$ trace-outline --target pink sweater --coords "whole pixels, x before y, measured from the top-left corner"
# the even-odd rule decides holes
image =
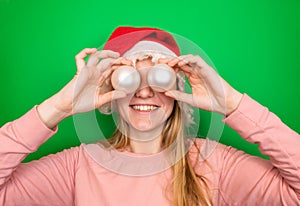
[[[85,145],[65,150],[57,154],[47,156],[39,160],[24,164],[20,163],[28,154],[33,152],[44,142],[57,132],[48,129],[39,118],[36,108],[34,108],[20,118],[3,126],[0,131],[0,206],[35,206],[39,205],[48,206],[66,206],[70,205],[85,206],[95,206],[103,205],[107,206],[134,205],[138,206],[157,205],[171,205],[166,196],[166,186],[171,177],[170,169],[157,174],[138,177],[123,175],[110,171],[95,161],[85,149],[94,145]],[[281,122],[279,118],[245,94],[238,109],[223,121],[238,132],[243,138],[252,143],[258,143],[261,152],[270,157],[270,161],[249,155],[230,147],[219,144],[208,158],[209,166],[196,158],[200,156],[193,147],[189,151],[195,165],[196,172],[206,177],[213,193],[213,205],[273,205],[300,205],[300,136]],[[129,152],[128,156],[140,156]],[[199,146],[205,141],[197,140]],[[99,147],[99,153],[104,152]]]

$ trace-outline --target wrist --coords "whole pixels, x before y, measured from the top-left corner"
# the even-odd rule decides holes
[[[227,99],[226,104],[226,108],[224,114],[226,116],[228,116],[234,112],[238,107],[242,99],[243,95],[243,94],[237,91],[233,91],[235,92],[228,98]]]
[[[41,119],[47,127],[51,129],[55,127],[61,121],[69,116],[70,116],[70,114],[66,112],[59,109],[58,108],[56,105],[56,96],[54,96],[50,98],[41,103],[37,108],[38,113]]]

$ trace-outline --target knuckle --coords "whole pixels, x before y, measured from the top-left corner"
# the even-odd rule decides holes
[[[194,58],[199,61],[203,60],[202,59],[199,55],[195,55]]]
[[[80,58],[78,53],[77,56],[76,54],[74,58],[76,59],[74,60],[79,60]]]
[[[193,54],[189,54],[185,56],[185,59],[190,59],[194,57],[194,55]]]

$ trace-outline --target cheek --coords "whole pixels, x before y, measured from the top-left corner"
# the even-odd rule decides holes
[[[174,101],[176,101],[172,98],[168,97],[167,98],[164,94],[161,98],[162,101],[164,105],[166,114],[169,118],[169,114],[170,115],[172,111],[174,106]]]
[[[128,107],[131,97],[127,97],[120,99],[116,100],[116,109],[118,114],[123,118],[128,119],[126,118],[128,115]]]

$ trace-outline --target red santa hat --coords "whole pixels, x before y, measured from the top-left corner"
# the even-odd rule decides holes
[[[103,50],[110,50],[114,51],[119,52],[121,56],[131,56],[135,54],[147,54],[152,56],[153,53],[159,53],[166,56],[170,56],[174,57],[180,55],[180,51],[178,46],[175,40],[171,34],[163,30],[155,28],[141,27],[143,28],[127,27],[122,26],[117,28],[111,35],[108,40],[105,44]]]

